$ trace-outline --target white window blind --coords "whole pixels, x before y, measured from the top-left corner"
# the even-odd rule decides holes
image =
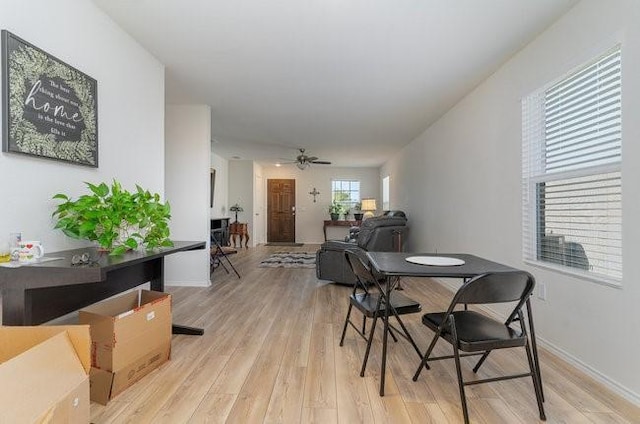
[[[616,282],[622,281],[622,225],[621,202],[622,197],[620,168],[622,156],[621,81],[621,51],[619,46],[553,85],[528,96],[522,101],[523,127],[523,254],[525,260],[552,264],[574,271],[592,274]]]

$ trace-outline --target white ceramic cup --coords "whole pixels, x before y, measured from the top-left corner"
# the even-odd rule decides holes
[[[30,241],[19,241],[19,261],[24,263],[33,262],[42,257],[45,252],[43,247],[40,241]]]

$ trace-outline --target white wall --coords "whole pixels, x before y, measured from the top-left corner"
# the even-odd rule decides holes
[[[254,199],[253,189],[254,177],[254,166],[253,161],[245,160],[231,160],[229,163],[229,190],[228,199],[230,208],[236,203],[243,208],[243,212],[238,212],[238,221],[244,223],[248,223],[248,231],[250,235],[250,246],[254,245],[255,238],[251,237],[253,229],[253,223],[254,209],[253,205]],[[230,222],[235,222],[235,212],[229,211]],[[235,240],[239,242],[237,235]]]
[[[166,198],[170,202],[172,217],[170,223],[171,235],[174,240],[209,241],[210,173],[211,161],[210,154],[211,114],[210,107],[205,105],[167,105],[165,133],[166,139],[166,158],[165,162],[166,176]],[[209,250],[187,251],[168,256],[165,261],[165,285],[184,285],[209,286]]]
[[[116,177],[127,189],[134,190],[137,183],[153,192],[164,193],[164,67],[90,2],[70,0],[49,1],[45,0],[5,0],[0,3],[0,27],[8,30],[98,80],[99,169],[15,154],[0,152],[0,240],[7,239],[9,232],[21,231],[24,238],[41,240],[49,252],[85,245],[87,243],[73,240],[54,230],[51,215],[57,202],[50,200],[55,193],[62,192],[75,196],[85,192],[84,182],[109,182]]]
[[[328,209],[331,202],[331,179],[352,179],[361,181],[361,197],[373,197],[377,199],[377,205],[381,208],[381,194],[379,172],[379,168],[343,168],[314,166],[303,171],[298,170],[294,165],[278,167],[273,166],[262,168],[266,194],[267,179],[296,179],[296,242],[305,243],[320,243],[324,241],[323,232],[323,221],[330,219]],[[327,232],[328,239],[344,237],[346,230],[329,228]],[[314,197],[309,194],[315,187],[321,194],[316,197],[316,203],[312,202]]]
[[[228,210],[229,206],[228,199],[228,160],[216,154],[215,153],[215,147],[212,143],[211,164],[211,168],[215,169],[216,173],[214,196],[214,204],[210,211],[210,218],[220,218],[229,216]]]
[[[548,346],[609,383],[629,398],[640,404],[640,339],[637,335],[640,327],[640,269],[636,265],[640,251],[640,188],[640,78],[637,73],[640,65],[640,3],[634,0],[584,0],[511,60],[384,166],[380,175],[391,174],[391,202],[394,207],[404,208],[413,219],[409,248],[415,251],[466,252],[528,270],[547,286],[547,301],[533,299],[538,334]],[[557,78],[612,46],[616,39],[623,42],[623,223],[624,281],[621,290],[523,264],[521,257],[521,122],[520,101],[523,96]]]

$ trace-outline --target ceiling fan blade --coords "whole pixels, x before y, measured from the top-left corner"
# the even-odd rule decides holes
[[[328,161],[322,161],[318,160],[318,157],[314,156],[309,156],[305,154],[305,148],[301,148],[297,150],[299,150],[300,154],[296,156],[295,160],[287,161],[286,160],[279,162],[282,164],[295,164],[303,169],[310,164],[321,164],[328,165],[332,163]]]

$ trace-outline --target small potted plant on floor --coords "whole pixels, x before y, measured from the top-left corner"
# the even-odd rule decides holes
[[[69,237],[94,241],[103,249],[109,251],[111,255],[121,255],[127,251],[141,247],[149,249],[174,245],[169,238],[170,233],[168,224],[170,216],[170,207],[168,203],[161,203],[159,194],[150,192],[136,185],[136,192],[130,192],[123,189],[120,183],[114,180],[110,188],[105,182],[98,185],[85,183],[91,193],[85,194],[74,200],[65,194],[56,194],[53,198],[62,201],[53,213],[53,217],[57,220],[55,227]]]
[[[338,220],[341,213],[345,212],[344,211],[343,205],[335,201],[333,201],[330,206],[329,209],[330,216],[332,221]]]

